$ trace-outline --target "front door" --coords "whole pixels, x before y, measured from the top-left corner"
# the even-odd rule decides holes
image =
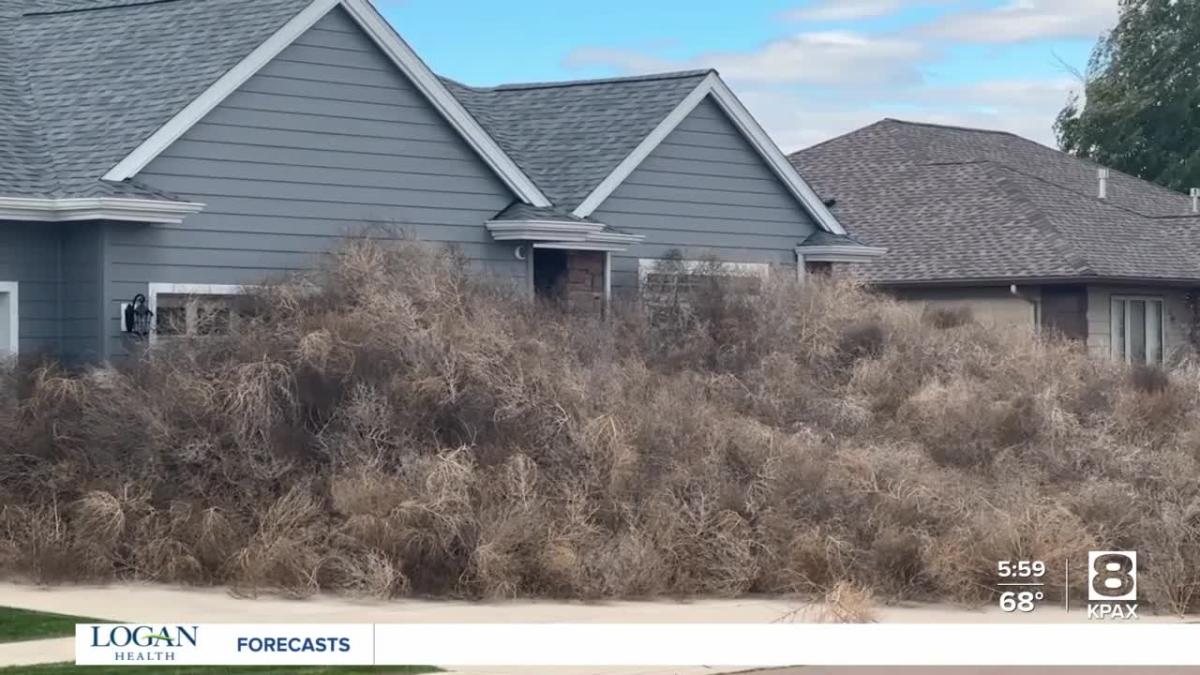
[[[573,313],[600,315],[604,312],[606,287],[605,278],[606,270],[605,251],[582,251],[559,249],[534,249],[533,257],[533,284],[535,297],[554,303]]]

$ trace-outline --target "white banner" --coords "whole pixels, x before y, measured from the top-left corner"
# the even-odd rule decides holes
[[[250,625],[186,624],[80,624],[76,630],[76,658],[79,665],[378,665],[493,666],[686,666],[895,665],[1200,665],[1200,624],[1001,624],[947,625],[878,624],[864,625],[824,624],[560,624]]]
[[[156,623],[152,624],[77,624],[75,639],[77,665],[118,665],[167,667],[173,665],[372,665],[375,661],[373,624],[224,624]]]

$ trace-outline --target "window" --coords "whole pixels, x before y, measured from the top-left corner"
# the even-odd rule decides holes
[[[1113,356],[1132,364],[1146,364],[1155,365],[1162,364],[1165,350],[1164,337],[1164,319],[1163,302],[1160,298],[1142,297],[1125,297],[1113,296],[1111,303],[1111,347]]]
[[[19,350],[19,332],[18,311],[19,303],[17,282],[0,282],[0,357],[15,355]]]
[[[757,293],[768,276],[770,265],[763,263],[730,263],[712,260],[702,261],[665,258],[663,259],[639,259],[639,278],[641,290],[644,297],[678,296],[703,290],[706,284],[719,281],[729,288],[750,293]]]
[[[232,285],[175,284],[150,284],[149,307],[154,314],[154,337],[194,337],[228,335],[236,331],[240,318],[236,308],[236,299],[245,292],[242,286]]]

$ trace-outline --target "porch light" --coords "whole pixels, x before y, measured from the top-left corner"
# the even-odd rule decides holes
[[[125,332],[143,338],[150,335],[153,324],[154,313],[148,308],[146,295],[138,293],[125,308],[123,320]]]

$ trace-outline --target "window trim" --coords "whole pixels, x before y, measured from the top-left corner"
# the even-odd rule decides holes
[[[246,295],[256,287],[236,284],[206,284],[184,283],[161,283],[153,282],[148,284],[147,301],[147,307],[157,318],[158,312],[158,295],[206,296],[223,296]],[[158,333],[156,328],[150,332],[149,341],[152,344],[158,341]]]
[[[19,354],[19,339],[20,335],[19,322],[19,282],[13,281],[0,281],[0,295],[8,295],[9,343],[11,348],[5,353],[0,353],[0,357],[7,356],[15,356]]]
[[[681,265],[684,271],[690,273],[704,265],[717,264],[729,276],[755,276],[765,280],[770,278],[771,263],[751,262],[736,262],[696,260],[678,260],[662,258],[638,258],[639,286],[643,283],[648,275],[656,272],[656,266],[661,263],[667,263]]]
[[[1159,304],[1159,334],[1161,345],[1160,361],[1156,363],[1149,362],[1149,349],[1147,345],[1147,359],[1143,365],[1158,365],[1166,362],[1168,350],[1166,324],[1167,306],[1165,296],[1129,294],[1110,294],[1109,299],[1109,318],[1110,328],[1109,337],[1110,343],[1109,350],[1112,357],[1134,366],[1128,346],[1130,337],[1130,326],[1127,319],[1124,323],[1124,333],[1122,337],[1122,343],[1125,347],[1125,354],[1116,353],[1116,325],[1113,319],[1113,311],[1115,303],[1132,301],[1155,302]],[[1124,315],[1128,316],[1127,309]]]

